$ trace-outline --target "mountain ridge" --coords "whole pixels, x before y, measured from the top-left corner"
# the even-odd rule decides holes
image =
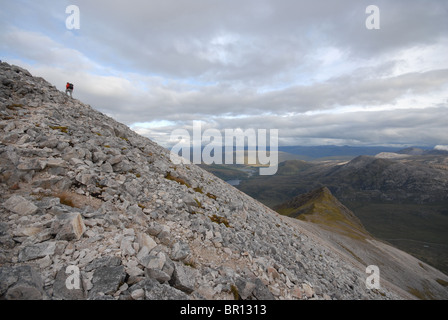
[[[173,165],[169,151],[80,101],[69,98],[42,78],[34,77],[25,69],[2,62],[0,66],[0,245],[0,299],[111,300],[187,300],[256,299],[260,300],[327,299],[409,299],[420,298],[407,289],[384,279],[379,290],[367,290],[365,267],[337,250],[328,239],[320,238],[311,225],[301,225],[289,218],[280,215],[197,166],[187,164]],[[428,270],[411,272],[414,290],[422,292],[422,281],[430,281],[432,298],[444,298],[443,287],[437,280],[448,282],[448,277],[422,263]],[[68,270],[75,270],[71,272],[74,288],[67,288]]]

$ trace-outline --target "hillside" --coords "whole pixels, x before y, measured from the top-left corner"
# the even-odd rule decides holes
[[[347,208],[342,204],[333,196],[328,188],[324,187],[305,194],[300,195],[287,202],[273,208],[279,213],[289,217],[311,222],[317,224],[334,233],[342,234],[348,237],[359,239],[371,238],[358,218]]]
[[[343,205],[333,196],[328,188],[325,187],[300,195],[285,203],[276,207],[277,212],[296,219],[296,223],[303,226],[312,234],[328,241],[338,250],[350,256],[362,265],[372,264],[380,267],[382,276],[403,288],[408,288],[409,292],[422,299],[435,299],[433,293],[438,291],[443,295],[443,289],[438,285],[445,283],[436,280],[437,284],[430,281],[415,282],[413,274],[417,270],[426,270],[426,266],[416,259],[393,247],[373,237],[363,226],[359,220],[348,208]]]
[[[447,276],[402,252],[405,260],[396,261],[386,254],[385,258],[398,269],[404,268],[410,272],[405,279],[397,280],[382,278],[380,290],[366,289],[366,267],[349,254],[340,251],[328,238],[321,236],[312,224],[297,224],[295,219],[281,216],[267,207],[195,165],[174,165],[167,150],[78,100],[69,98],[43,79],[34,77],[25,69],[2,62],[0,66],[0,299],[132,300],[269,299],[380,299],[447,298],[446,290]],[[429,294],[418,294],[425,285]],[[384,250],[396,250],[387,246]]]
[[[395,153],[384,152],[374,156],[360,156],[348,162],[332,161],[317,162],[287,161],[281,165],[290,169],[288,174],[283,174],[279,165],[279,173],[270,177],[255,176],[242,182],[237,188],[272,208],[297,196],[325,186],[349,209],[360,219],[367,230],[376,237],[382,239],[448,273],[448,235],[446,231],[448,227],[448,155],[442,151],[428,151],[412,148]]]

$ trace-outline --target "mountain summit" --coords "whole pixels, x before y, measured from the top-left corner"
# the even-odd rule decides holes
[[[426,284],[423,297],[446,298],[447,276],[401,252],[399,256],[407,258],[394,266],[409,269],[409,288],[387,276],[387,270],[381,273],[381,288],[372,290],[366,288],[366,260],[364,265],[338,249],[309,224],[297,224],[295,219],[283,217],[219,179],[194,165],[171,163],[169,151],[80,101],[68,97],[43,79],[34,77],[25,69],[2,62],[0,68],[0,299],[67,299],[148,300],[169,299],[411,299],[418,297]]]

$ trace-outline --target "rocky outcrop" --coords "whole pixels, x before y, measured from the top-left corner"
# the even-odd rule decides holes
[[[365,270],[348,262],[336,252],[322,246],[293,223],[289,223],[268,208],[194,165],[173,165],[168,151],[87,105],[68,97],[41,78],[32,77],[26,70],[1,62],[0,67],[0,183],[1,196],[0,217],[0,298],[11,299],[235,299],[396,299],[409,297],[401,291],[386,285],[379,290],[368,290],[365,285]]]

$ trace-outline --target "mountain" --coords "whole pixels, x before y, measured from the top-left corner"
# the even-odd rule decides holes
[[[362,263],[346,252],[341,251],[322,229],[316,229],[314,224],[282,216],[235,188],[195,165],[173,163],[169,151],[82,102],[68,97],[42,78],[34,77],[25,69],[2,62],[0,69],[0,299],[129,300],[147,300],[298,299],[406,299],[425,298],[446,299],[447,276],[424,263],[390,246],[377,248],[396,253],[392,256],[383,251],[386,261],[376,261],[380,270],[383,263],[394,263],[397,270],[409,270],[405,277],[397,280],[382,273],[380,289],[367,289],[366,261]],[[395,260],[396,255],[407,259]],[[428,291],[421,290],[427,284]]]
[[[422,299],[433,299],[444,291],[440,286],[440,282],[425,281],[416,283],[413,273],[419,269],[423,272],[430,271],[421,262],[388,244],[376,239],[370,235],[356,216],[333,196],[328,188],[324,187],[296,197],[275,208],[279,213],[298,219],[297,223],[303,224],[309,231],[323,239],[331,242],[334,247],[352,257],[362,265],[372,264],[380,266],[381,274],[385,278],[392,281],[396,284]],[[313,224],[304,224],[304,220]]]
[[[358,218],[346,207],[336,199],[328,188],[324,187],[305,194],[300,195],[274,208],[280,214],[299,219],[303,221],[307,221],[318,224],[324,228],[336,233],[340,233],[353,238],[371,238]]]
[[[414,155],[408,153],[417,153],[414,149],[396,153],[381,153],[375,156],[360,156],[348,161],[330,161],[316,162],[288,161],[281,166],[291,168],[298,168],[285,174],[280,169],[276,175],[269,177],[255,176],[243,181],[237,188],[272,208],[297,196],[325,186],[347,207],[360,219],[367,230],[376,237],[385,240],[427,262],[448,274],[448,235],[446,231],[448,227],[448,156],[441,153],[424,152]]]

